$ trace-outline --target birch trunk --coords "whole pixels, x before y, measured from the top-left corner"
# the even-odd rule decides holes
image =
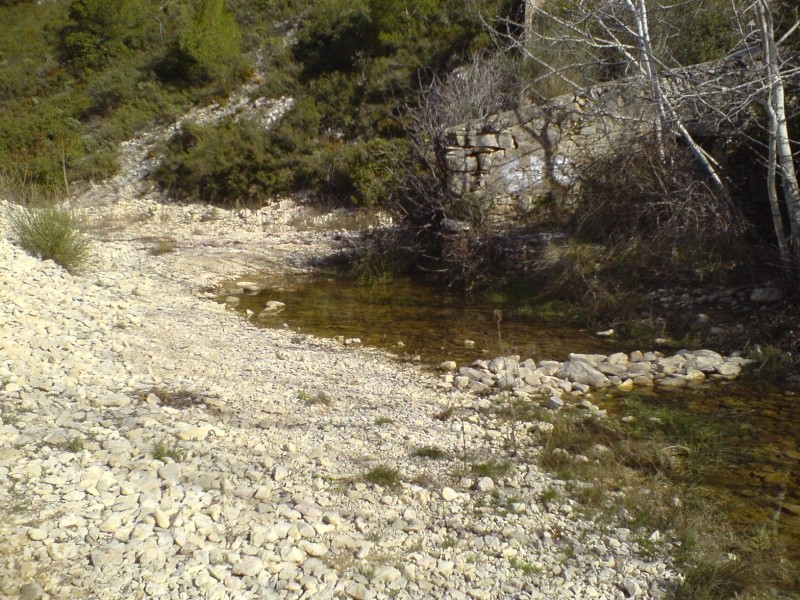
[[[767,0],[757,0],[755,7],[762,35],[762,51],[767,74],[768,94],[766,105],[769,122],[770,163],[768,167],[772,172],[772,189],[770,199],[774,222],[775,218],[774,210],[781,208],[773,205],[772,192],[777,200],[774,172],[779,172],[781,188],[789,219],[789,242],[787,250],[787,257],[791,253],[794,270],[800,265],[800,190],[794,165],[785,109],[785,92],[780,72],[778,51],[775,39],[771,13]],[[780,237],[782,232],[776,230],[776,234]],[[800,284],[795,273],[795,283]],[[781,248],[782,255],[785,248]]]
[[[637,33],[637,41],[641,57],[641,69],[644,73],[651,89],[652,100],[655,104],[658,118],[655,124],[655,133],[661,158],[665,161],[666,155],[664,144],[664,132],[669,129],[664,109],[663,94],[658,77],[658,68],[654,61],[650,37],[647,10],[644,0],[636,0],[635,6],[632,0],[627,0],[626,4],[634,17]]]
[[[633,14],[635,22],[637,42],[641,56],[641,65],[640,69],[648,80],[658,115],[656,127],[656,135],[663,158],[665,154],[663,149],[664,137],[670,128],[675,128],[683,141],[687,145],[713,182],[715,186],[724,199],[731,201],[729,193],[716,162],[696,141],[683,123],[659,82],[658,65],[653,53],[650,35],[647,10],[645,0],[625,0],[629,11]]]

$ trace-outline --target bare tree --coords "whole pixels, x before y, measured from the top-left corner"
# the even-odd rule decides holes
[[[767,92],[763,102],[768,118],[768,170],[767,189],[779,251],[785,268],[800,265],[800,190],[794,165],[787,123],[784,82],[781,72],[778,45],[775,37],[772,14],[767,0],[755,0],[754,9],[760,27],[763,59]],[[776,182],[776,174],[780,175],[781,188],[788,215],[788,223],[785,224],[779,201]],[[796,25],[789,31],[796,31]]]
[[[625,78],[647,90],[652,108],[651,126],[664,160],[669,160],[664,148],[669,138],[679,139],[693,154],[697,163],[721,196],[730,202],[730,193],[725,171],[716,158],[704,148],[693,133],[694,125],[701,121],[706,131],[740,141],[749,139],[744,123],[758,121],[752,106],[759,104],[765,107],[768,121],[761,135],[750,136],[749,141],[767,149],[768,191],[777,241],[787,273],[791,271],[794,282],[800,287],[800,191],[794,166],[786,113],[785,83],[796,79],[800,73],[797,63],[784,60],[779,51],[782,44],[799,30],[795,23],[779,41],[775,38],[770,0],[731,0],[731,24],[739,23],[739,46],[730,49],[727,59],[718,69],[713,65],[681,65],[671,54],[664,39],[654,40],[651,10],[657,11],[658,31],[666,29],[673,9],[700,4],[699,0],[689,0],[670,6],[652,5],[644,0],[585,0],[567,5],[549,5],[537,1],[527,2],[523,38],[515,38],[509,25],[493,29],[499,46],[512,50],[536,66],[539,74],[528,84],[532,89],[542,81],[558,81],[561,90],[586,95],[586,82],[580,78],[583,71],[607,73],[606,79]],[[754,27],[760,29],[760,38],[752,35]]]

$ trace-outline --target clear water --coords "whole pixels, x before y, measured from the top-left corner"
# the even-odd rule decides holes
[[[504,314],[499,333],[494,314],[496,305],[416,281],[400,280],[384,286],[363,287],[351,281],[330,277],[266,280],[262,293],[240,296],[239,310],[259,313],[268,301],[276,300],[287,304],[283,312],[257,321],[265,327],[285,327],[322,337],[360,338],[362,344],[387,349],[402,359],[419,355],[424,363],[433,364],[452,359],[460,365],[469,364],[478,358],[513,353],[526,358],[564,360],[570,352],[603,353],[633,350],[620,341],[596,336],[587,331],[531,317]],[[800,558],[800,399],[770,385],[750,382],[659,393],[653,401],[678,408],[712,422],[723,434],[722,443],[730,445],[729,460],[711,469],[703,481],[732,503],[732,520],[742,527],[775,525],[783,538]],[[609,397],[602,404],[612,412],[623,412],[619,398]],[[475,345],[465,345],[465,340],[472,340]]]
[[[494,313],[497,306],[479,299],[468,299],[461,295],[436,286],[404,279],[385,285],[361,286],[351,281],[334,278],[300,279],[265,281],[266,288],[258,294],[240,296],[240,310],[251,310],[258,314],[269,300],[277,300],[287,305],[279,314],[259,320],[266,327],[285,327],[323,337],[360,338],[363,344],[386,349],[402,358],[418,355],[429,364],[453,359],[461,365],[469,364],[478,358],[514,353],[526,358],[564,360],[570,352],[611,352],[619,350],[619,343],[605,338],[589,335],[587,331],[573,327],[557,326],[542,319],[503,314],[499,335]],[[475,344],[464,344],[468,340]]]
[[[712,383],[695,389],[669,390],[659,391],[648,401],[651,405],[684,411],[708,424],[719,434],[719,462],[708,466],[702,476],[702,485],[715,491],[728,509],[728,515],[732,523],[741,528],[766,528],[777,532],[796,560],[800,560],[800,396],[767,383],[749,382]],[[599,403],[612,414],[625,414],[624,397],[612,395]]]

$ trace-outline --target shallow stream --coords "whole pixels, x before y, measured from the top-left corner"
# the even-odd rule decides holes
[[[292,278],[261,282],[265,288],[259,293],[240,295],[239,310],[252,310],[257,316],[270,300],[287,304],[280,313],[257,320],[266,327],[285,327],[322,337],[358,339],[365,345],[386,349],[402,358],[417,356],[425,363],[436,364],[445,360],[454,360],[460,365],[468,364],[479,358],[515,353],[527,358],[548,359],[565,358],[569,352],[605,353],[619,350],[619,342],[588,334],[585,330],[555,325],[542,319],[504,314],[498,331],[495,315],[496,306],[479,298],[471,299],[430,284],[406,279],[398,280],[386,285],[362,286],[348,280],[326,277],[322,278]]]
[[[362,344],[386,349],[401,358],[414,358],[432,366],[444,360],[455,360],[460,366],[472,363],[475,359],[513,353],[525,358],[565,360],[570,352],[609,353],[635,349],[613,338],[602,337],[571,326],[563,326],[538,318],[504,314],[498,331],[493,304],[418,282],[403,279],[387,285],[366,287],[334,277],[267,280],[261,293],[240,295],[239,310],[259,314],[269,300],[283,302],[287,306],[277,314],[257,320],[262,326],[290,329],[322,337],[359,339]],[[796,557],[800,557],[800,397],[766,383],[752,382],[706,385],[699,388],[662,392],[647,401],[685,411],[719,429],[726,451],[721,453],[720,463],[710,470],[702,482],[733,503],[731,518],[740,527],[775,527]],[[626,412],[623,398],[610,397],[600,403],[613,414]]]

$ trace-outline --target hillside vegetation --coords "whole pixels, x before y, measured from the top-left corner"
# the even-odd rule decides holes
[[[445,128],[477,115],[546,100],[575,88],[634,74],[636,38],[623,10],[600,2],[577,5],[561,0],[546,3],[549,19],[537,13],[525,34],[523,0],[118,0],[59,0],[41,3],[7,0],[0,4],[0,181],[11,195],[28,202],[66,195],[75,186],[116,173],[118,144],[146,127],[174,122],[189,106],[223,100],[247,81],[252,97],[292,97],[290,113],[269,130],[254,122],[232,118],[212,124],[187,123],[163,146],[164,159],[153,177],[173,198],[231,206],[265,204],[280,195],[302,192],[312,199],[388,208],[411,227],[396,238],[379,240],[372,253],[400,252],[400,259],[360,260],[368,273],[376,262],[398,271],[422,267],[471,286],[497,276],[502,252],[496,241],[474,223],[468,235],[452,241],[441,230],[449,212],[475,212],[470,199],[448,198],[438,136]],[[659,150],[646,142],[631,144],[635,155],[611,157],[582,174],[585,193],[541,208],[539,220],[521,225],[565,231],[579,240],[577,246],[552,250],[539,261],[544,279],[571,272],[569,299],[584,301],[587,297],[574,280],[596,282],[633,274],[639,283],[669,280],[691,284],[748,274],[747,247],[774,245],[767,210],[739,188],[720,195],[684,149]],[[723,0],[697,0],[672,6],[649,5],[652,48],[664,68],[715,60],[758,39],[746,8]],[[724,123],[726,155],[745,150],[756,163],[766,158],[763,109],[754,97],[740,123]],[[787,59],[800,51],[793,2],[772,3],[778,36],[789,33],[780,50]],[[689,188],[697,218],[672,218],[682,205],[670,202]],[[602,177],[625,163],[643,170],[618,181]],[[636,157],[648,146],[663,165],[650,170]],[[628,280],[588,295],[620,298]],[[788,86],[791,132],[797,125],[797,94]],[[606,214],[625,207],[625,223]],[[708,228],[703,223],[722,215],[719,226]],[[642,242],[651,250],[643,261]]]
[[[191,127],[169,147],[175,153],[158,178],[182,197],[206,199],[191,180],[203,164],[222,164],[208,175],[221,186],[209,194],[220,203],[233,203],[245,192],[265,202],[271,194],[309,187],[325,192],[352,193],[362,202],[378,201],[369,188],[381,183],[357,184],[371,175],[361,156],[368,148],[342,148],[347,142],[402,138],[403,131],[396,118],[397,101],[413,93],[423,70],[456,67],[472,51],[489,43],[476,17],[459,2],[412,1],[372,2],[265,0],[254,2],[211,0],[126,0],[110,3],[99,0],[61,0],[43,3],[10,0],[0,4],[0,19],[5,33],[0,41],[0,163],[6,185],[45,194],[63,193],[70,183],[107,178],[116,171],[117,144],[145,127],[173,121],[190,105],[223,98],[258,70],[264,75],[257,95],[299,97],[294,113],[271,135],[226,122],[211,130]],[[221,145],[204,143],[205,137],[236,138],[229,156],[215,156]]]

